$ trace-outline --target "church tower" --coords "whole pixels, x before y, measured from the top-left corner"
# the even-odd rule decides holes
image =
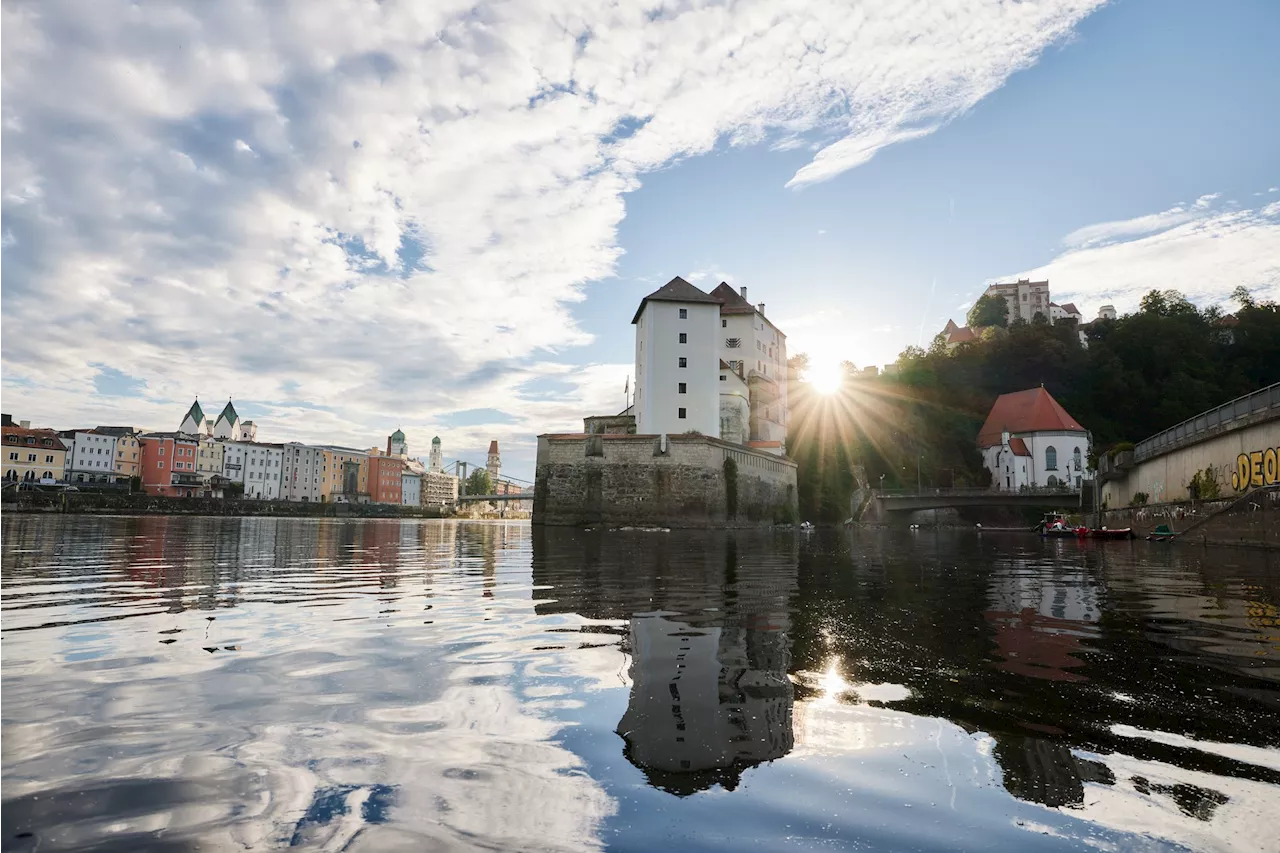
[[[492,440],[489,447],[487,458],[486,468],[492,481],[496,483],[499,478],[501,467],[501,462],[497,440]]]
[[[440,436],[437,436],[432,438],[429,459],[429,466],[431,471],[439,473],[443,471],[443,464],[441,442]]]
[[[407,444],[405,435],[399,428],[388,437],[388,447],[387,451],[388,455],[402,458],[406,458],[408,454]]]
[[[205,417],[197,399],[192,405],[183,419],[179,428],[179,432],[189,435],[203,435],[205,432]]]

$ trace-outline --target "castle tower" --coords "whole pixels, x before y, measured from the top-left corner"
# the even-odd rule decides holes
[[[443,465],[441,441],[438,435],[432,439],[429,460],[429,467],[432,472],[443,472]]]
[[[179,428],[179,432],[190,435],[200,435],[204,434],[205,424],[205,418],[197,398],[184,417]]]
[[[399,428],[389,436],[387,450],[388,455],[403,458],[407,457],[408,452],[405,435]]]
[[[486,468],[489,474],[491,481],[495,483],[499,478],[501,467],[501,463],[498,445],[498,441],[494,440],[490,444],[487,457]]]

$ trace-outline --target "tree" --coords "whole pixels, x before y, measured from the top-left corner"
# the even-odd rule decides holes
[[[967,322],[970,327],[986,327],[991,326],[1008,327],[1008,303],[1004,297],[993,294],[987,294],[978,298],[968,313]]]
[[[1238,303],[1241,309],[1251,309],[1256,307],[1256,303],[1249,290],[1242,285],[1236,287],[1232,294],[1232,300]]]
[[[471,495],[485,495],[492,494],[493,487],[491,479],[487,470],[483,469],[475,469],[468,477],[466,481],[466,494]]]

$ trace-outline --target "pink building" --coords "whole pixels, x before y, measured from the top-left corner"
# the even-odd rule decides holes
[[[195,465],[198,452],[198,438],[180,433],[154,433],[140,436],[141,454],[139,473],[144,491],[148,494],[170,497],[188,497],[199,496],[205,487]]]

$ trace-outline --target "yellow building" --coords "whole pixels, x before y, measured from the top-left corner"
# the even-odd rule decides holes
[[[108,426],[100,426],[95,428],[94,432],[115,437],[115,457],[114,468],[118,479],[140,477],[139,471],[141,452],[141,447],[136,429],[130,427]]]
[[[54,431],[42,429],[32,429],[28,426],[4,426],[0,431],[0,443],[3,447],[3,455],[0,459],[0,476],[6,482],[56,482],[63,478],[67,448]]]
[[[322,501],[334,501],[350,490],[344,488],[343,477],[346,463],[355,463],[358,467],[356,490],[358,494],[368,494],[368,453],[360,450],[338,447],[322,448],[321,475],[323,480]]]
[[[195,469],[203,481],[207,483],[212,476],[223,476],[224,448],[222,441],[211,436],[206,436],[199,439],[199,446]]]

